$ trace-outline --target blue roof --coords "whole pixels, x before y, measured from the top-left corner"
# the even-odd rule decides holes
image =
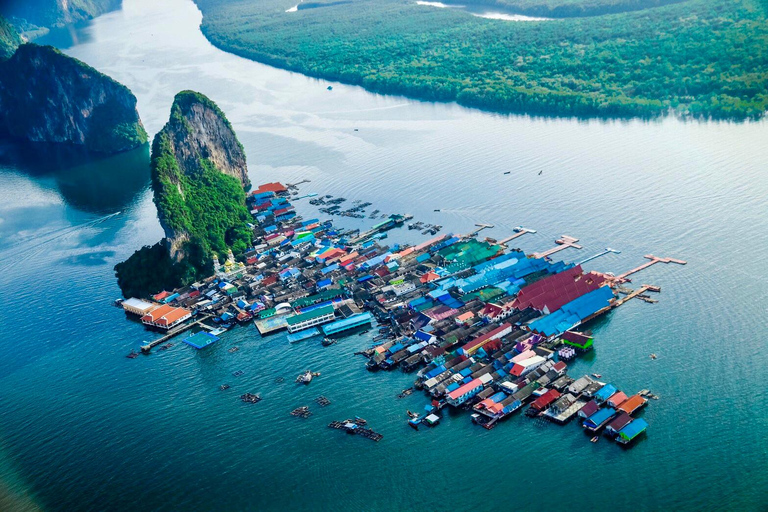
[[[611,396],[617,392],[617,388],[611,384],[607,384],[601,388],[601,389],[594,393],[594,397],[599,399],[601,401],[606,401]]]
[[[183,340],[183,342],[199,350],[206,347],[220,339],[216,336],[205,331],[201,331]]]
[[[428,372],[424,375],[427,379],[432,378],[436,376],[445,371],[445,367],[444,365],[440,365]]]
[[[325,334],[333,334],[348,329],[363,325],[371,322],[372,318],[371,314],[366,312],[359,314],[325,325],[322,329]]]
[[[627,425],[619,431],[619,435],[624,438],[630,440],[642,432],[648,427],[648,423],[644,420],[640,418],[633,421]]]
[[[584,426],[591,426],[595,427],[600,425],[606,421],[610,418],[615,414],[615,410],[612,408],[605,408],[599,410],[592,415],[584,421]]]

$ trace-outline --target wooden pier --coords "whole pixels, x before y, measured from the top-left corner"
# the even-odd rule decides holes
[[[583,247],[575,243],[579,241],[579,239],[565,235],[562,236],[554,242],[559,245],[541,253],[534,253],[533,258],[545,258],[551,256],[551,255],[570,247],[577,249],[582,249]]]
[[[520,226],[513,229],[516,233],[504,239],[497,242],[497,244],[505,247],[507,243],[528,233],[536,233],[537,231]]]
[[[212,317],[209,315],[202,315],[199,319],[194,322],[188,323],[174,328],[168,331],[165,335],[158,339],[150,342],[148,344],[141,346],[141,352],[145,354],[149,354],[152,348],[162,344],[181,333],[190,329],[196,325],[200,325],[206,328],[209,327],[202,322]]]
[[[634,298],[638,297],[642,298],[644,293],[648,291],[659,293],[661,291],[660,287],[652,285],[641,285],[638,289],[634,290],[625,290],[630,292],[624,297],[615,301],[613,307],[617,307],[621,305]]]
[[[615,277],[616,282],[626,282],[630,281],[629,276],[647,268],[657,263],[674,263],[682,265],[686,265],[687,261],[671,258],[662,258],[651,255],[645,255],[644,257],[649,260],[651,260],[637,267]]]
[[[473,237],[477,235],[478,233],[484,229],[489,229],[494,228],[494,224],[475,223],[476,229],[475,229],[466,235],[464,236],[467,238]]]
[[[303,180],[296,183],[286,183],[286,188],[290,190],[291,189],[297,189],[299,184],[300,185],[305,183],[309,183],[312,181],[308,179],[303,179]]]

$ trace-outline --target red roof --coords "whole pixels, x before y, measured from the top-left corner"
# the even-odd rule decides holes
[[[163,291],[153,296],[153,299],[157,301],[159,301],[171,295],[171,293],[167,291]]]
[[[279,182],[273,182],[271,183],[267,183],[260,185],[257,189],[252,192],[253,195],[258,194],[266,192],[271,192],[278,193],[287,191],[287,188]]]
[[[420,282],[422,283],[426,283],[440,278],[441,277],[437,274],[431,271],[429,271],[421,276],[420,278]]]
[[[268,286],[277,282],[278,278],[278,274],[274,274],[264,279],[261,283],[264,286]]]
[[[551,389],[539,397],[533,402],[532,407],[538,410],[542,410],[544,409],[560,397],[560,393],[556,389]]]
[[[502,307],[492,303],[487,303],[484,307],[480,314],[487,317],[494,318],[504,311],[503,310]]]
[[[602,275],[592,273],[583,274],[582,267],[578,265],[560,273],[551,275],[522,288],[513,302],[512,307],[521,310],[529,307],[541,311],[553,312],[569,302],[598,288],[604,283],[605,279]]]

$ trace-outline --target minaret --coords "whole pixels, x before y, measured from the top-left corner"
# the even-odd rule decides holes
[[[213,257],[214,273],[219,273],[220,267],[220,263],[218,259],[218,256],[214,253]]]

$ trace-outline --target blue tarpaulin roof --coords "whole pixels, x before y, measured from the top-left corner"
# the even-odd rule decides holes
[[[632,439],[648,427],[648,423],[642,418],[639,418],[634,420],[619,431],[620,436],[626,439]]]
[[[611,396],[616,393],[617,390],[616,387],[611,384],[607,384],[601,389],[594,393],[594,397],[602,401],[606,401]]]
[[[599,410],[592,415],[584,421],[584,425],[587,426],[595,427],[600,425],[615,414],[615,410],[612,408],[605,408]]]

